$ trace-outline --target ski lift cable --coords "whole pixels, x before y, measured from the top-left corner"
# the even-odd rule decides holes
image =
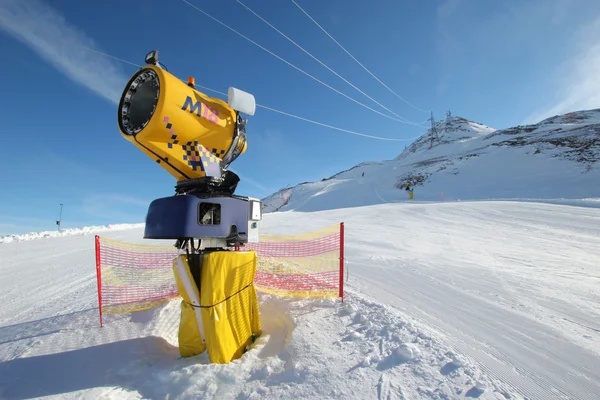
[[[142,67],[139,65],[134,63],[102,52],[95,49],[90,48],[70,41],[62,39],[64,42],[69,44],[98,54],[127,64],[137,67]]]
[[[317,125],[344,132],[364,137],[386,141],[408,141],[417,139],[418,137],[402,139],[396,138],[388,138],[365,134],[353,131],[316,121],[279,110],[267,106],[256,104],[256,106],[274,112],[294,118]],[[81,48],[118,61],[140,68],[143,66],[112,55],[84,46],[76,45]],[[227,97],[227,93],[220,92],[214,89],[199,85],[196,86],[205,90],[220,94]],[[184,79],[180,81],[187,83]]]
[[[299,5],[297,4],[295,0],[291,0],[302,12],[334,42],[347,54],[367,72],[375,79],[389,91],[405,103],[410,106],[417,110],[424,112],[430,112],[430,110],[425,110],[414,105],[403,98],[390,88],[376,76],[366,67],[359,61],[346,49],[331,35],[313,18]]]
[[[261,16],[249,7],[241,2],[240,0],[236,0],[236,2],[253,14],[262,21],[274,30],[309,56],[346,83],[351,86],[365,96],[392,114],[405,121],[410,123],[411,121],[406,118],[399,115],[382,104],[357,87],[339,74],[316,57],[293,40],[282,32]]]
[[[254,41],[228,25],[214,17],[198,7],[186,0],[182,0],[182,1],[215,21],[261,49],[283,62],[302,73],[324,86],[330,89],[356,103],[380,115],[398,122],[411,125],[416,125],[416,124],[387,115],[366,105],[334,88],[281,57]]]
[[[266,106],[258,105],[256,106],[297,119],[325,127],[343,132],[349,133],[355,135],[374,139],[386,141],[397,141],[399,142],[415,140],[421,136],[417,136],[410,138],[401,139],[380,137],[366,134],[337,127],[319,122],[295,115],[278,110]]]
[[[336,130],[352,134],[369,138],[387,141],[408,141],[417,139],[421,136],[418,136],[411,138],[400,139],[396,138],[388,138],[371,135],[366,134],[334,126],[316,121],[306,118],[282,111],[266,106],[258,104],[255,106],[266,109],[270,111],[278,113],[307,122]],[[208,91],[211,91],[223,95],[227,96],[227,94],[210,88],[199,85],[196,86]]]

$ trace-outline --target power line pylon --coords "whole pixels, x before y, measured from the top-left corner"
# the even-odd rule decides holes
[[[434,114],[433,116],[433,111],[431,111],[431,117],[427,120],[431,121],[431,138],[430,149],[432,148],[434,140],[439,141],[438,132],[435,123]]]

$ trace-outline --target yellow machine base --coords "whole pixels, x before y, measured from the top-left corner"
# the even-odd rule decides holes
[[[256,336],[260,335],[261,329],[257,295],[254,286],[254,279],[256,272],[256,253],[252,251],[233,252],[225,251],[215,251],[192,257],[200,257],[199,262],[191,262],[184,254],[174,260],[173,268],[178,287],[182,298],[181,318],[179,330],[179,340],[180,354],[184,357],[196,355],[208,350],[209,359],[214,363],[226,363],[241,357]],[[199,286],[194,277],[199,277]]]

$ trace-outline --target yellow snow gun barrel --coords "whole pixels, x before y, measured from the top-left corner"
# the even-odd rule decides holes
[[[152,64],[143,67],[132,76],[124,90],[120,100],[118,111],[118,124],[122,136],[132,143],[179,181],[207,177],[220,177],[223,170],[240,155],[245,152],[247,146],[245,130],[246,120],[240,117],[239,112],[254,115],[255,109],[254,96],[230,86],[228,93],[228,102],[208,96],[195,89],[194,78],[189,78],[188,85],[161,67],[158,61],[156,52],[150,52],[146,58],[146,62]]]

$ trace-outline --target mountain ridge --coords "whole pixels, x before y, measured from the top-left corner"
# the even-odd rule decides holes
[[[499,130],[458,116],[437,122],[434,130],[429,129],[396,157],[391,160],[364,162],[316,182],[306,182],[282,189],[262,199],[265,212],[296,210],[308,211],[403,201],[407,200],[407,193],[400,191],[407,182],[415,191],[415,200],[437,201],[441,200],[507,198],[600,198],[600,188],[596,188],[600,173],[596,164],[600,157],[600,109],[572,112],[548,118],[536,124],[517,126]],[[351,184],[362,186],[360,190],[351,190]],[[563,189],[558,189],[553,185],[560,185]]]

